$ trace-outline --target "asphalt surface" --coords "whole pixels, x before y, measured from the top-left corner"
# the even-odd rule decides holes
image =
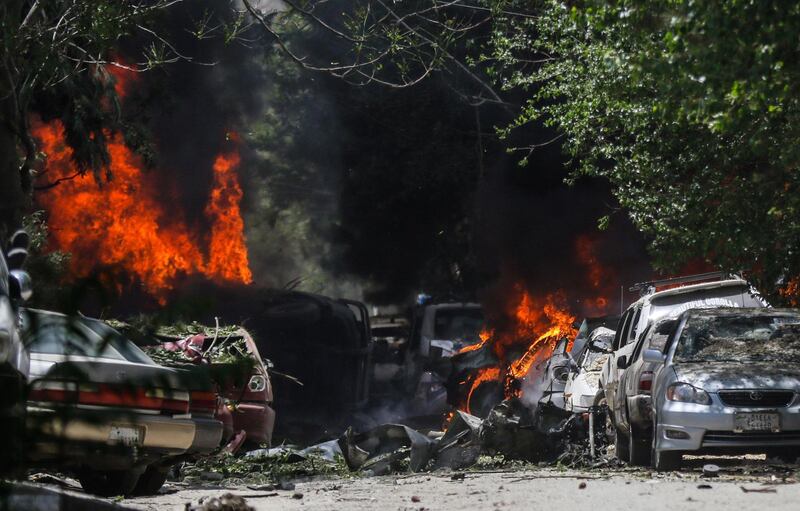
[[[800,466],[773,465],[762,458],[693,459],[682,472],[661,474],[645,469],[622,467],[575,471],[552,468],[527,468],[523,470],[455,473],[443,472],[375,477],[339,478],[298,482],[292,490],[264,490],[245,487],[188,487],[172,483],[159,496],[126,499],[120,504],[143,510],[184,509],[187,503],[194,504],[229,492],[242,497],[257,510],[420,510],[529,509],[563,510],[574,509],[608,510],[643,509],[647,510],[720,509],[752,510],[798,509],[800,498]],[[718,464],[720,470],[717,477],[704,477],[701,467],[708,463]]]

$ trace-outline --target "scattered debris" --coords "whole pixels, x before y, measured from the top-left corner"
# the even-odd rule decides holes
[[[776,489],[772,487],[756,488],[747,488],[743,486],[740,486],[740,489],[745,493],[777,493]]]
[[[581,489],[585,489],[587,487],[587,483],[585,481],[581,481],[579,484],[578,488]]]
[[[187,503],[185,507],[186,511],[255,511],[253,507],[249,506],[243,497],[230,493],[226,493],[216,497],[204,497],[200,499],[196,505],[191,505]]]
[[[719,476],[720,466],[713,464],[705,464],[702,469],[702,476],[710,478]]]
[[[411,501],[415,503],[419,503],[421,500],[422,499],[418,496],[412,496],[411,499]]]
[[[297,500],[302,499],[303,499],[304,496],[303,493],[297,492],[292,495],[292,498]]]
[[[701,484],[696,487],[699,489],[712,489],[712,486],[708,484]]]

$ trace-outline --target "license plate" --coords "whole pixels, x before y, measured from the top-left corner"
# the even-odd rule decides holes
[[[112,426],[109,435],[109,441],[113,443],[119,443],[126,446],[138,446],[142,444],[144,435],[143,428],[132,426]]]
[[[780,418],[778,413],[738,413],[734,415],[734,432],[761,431],[776,432],[780,432]]]

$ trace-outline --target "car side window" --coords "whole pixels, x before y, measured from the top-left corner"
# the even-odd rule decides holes
[[[624,337],[629,321],[631,314],[630,310],[623,315],[618,324],[618,327],[613,340],[612,350],[615,351],[619,349],[622,344],[622,340]]]
[[[636,340],[637,336],[637,330],[642,308],[637,308],[634,316],[629,327],[629,334],[625,337],[627,338],[626,343],[627,344]]]
[[[9,275],[8,268],[5,260],[5,256],[0,252],[0,295],[8,295],[9,293],[8,283]]]
[[[648,340],[651,328],[649,325],[644,331],[640,337],[637,343],[631,358],[631,362],[638,360],[641,352],[645,343],[650,341]]]

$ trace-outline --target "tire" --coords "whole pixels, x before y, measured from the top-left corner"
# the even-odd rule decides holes
[[[800,456],[800,451],[799,449],[788,447],[790,448],[776,449],[770,449],[766,451],[766,457],[776,459],[783,463],[790,464],[795,464]]]
[[[85,492],[103,497],[126,496],[131,495],[138,482],[141,472],[137,470],[121,470],[99,471],[88,469],[81,471],[78,477],[80,483]]]
[[[629,455],[629,461],[631,465],[640,466],[649,466],[651,462],[651,449],[652,439],[638,428],[632,426],[631,433],[629,437],[629,447],[628,451]]]
[[[682,451],[664,451],[658,450],[656,446],[657,438],[657,425],[654,421],[651,447],[651,458],[652,466],[655,470],[660,472],[669,471],[675,471],[680,469],[682,461]]]
[[[138,496],[156,495],[167,479],[169,471],[169,467],[161,467],[149,466],[140,476],[136,485],[132,492],[132,495]]]
[[[629,442],[628,436],[620,430],[616,430],[615,443],[616,457],[621,461],[626,463],[630,463]]]

